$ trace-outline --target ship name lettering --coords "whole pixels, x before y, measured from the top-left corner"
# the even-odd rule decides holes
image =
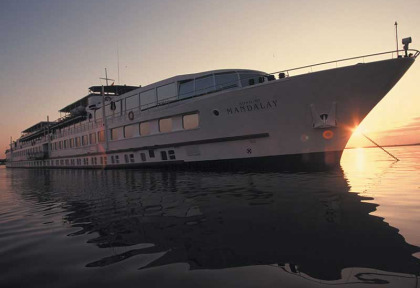
[[[227,114],[229,115],[233,114],[250,112],[263,110],[277,108],[277,104],[278,100],[271,100],[266,102],[254,101],[257,103],[249,103],[252,101],[246,102],[241,102],[239,106],[237,106],[226,108]]]

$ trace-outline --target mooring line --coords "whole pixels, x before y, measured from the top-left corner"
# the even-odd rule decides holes
[[[381,146],[366,135],[363,133],[361,133],[364,137],[370,141],[375,145],[381,149],[397,161],[399,161],[399,159],[386,150]]]

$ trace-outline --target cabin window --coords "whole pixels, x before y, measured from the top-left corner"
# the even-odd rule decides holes
[[[176,83],[170,83],[172,84],[165,85],[157,88],[157,92],[158,100],[159,103],[163,102],[167,102],[176,100],[176,92],[177,88],[176,87]]]
[[[61,151],[62,147],[62,141],[59,141],[59,148]]]
[[[96,144],[96,134],[95,133],[91,133],[89,136],[90,140],[90,144]]]
[[[198,113],[194,113],[196,114],[192,114],[184,115],[183,118],[183,128],[187,130],[198,128],[199,124],[199,117]]]
[[[175,151],[173,150],[169,150],[168,153],[170,161],[171,160],[176,160]]]
[[[213,75],[209,75],[204,77],[198,78],[195,81],[195,94],[197,95],[206,94],[210,92],[214,91],[214,84]]]
[[[102,131],[98,131],[98,142],[105,142],[105,134],[103,129]]]
[[[140,155],[142,162],[145,162],[146,161],[146,157],[145,153],[140,153]]]
[[[139,125],[137,124],[134,124],[130,125],[124,126],[124,137],[126,138],[130,138],[134,137],[139,136]]]
[[[134,155],[135,154],[131,154],[129,155],[130,159],[130,162],[133,163],[135,162]]]
[[[149,135],[150,133],[150,123],[148,122],[143,122],[141,123],[140,124],[140,135],[144,136],[145,135]]]
[[[179,93],[178,98],[181,99],[188,98],[194,96],[194,80],[183,80],[185,81],[181,81],[179,85]]]
[[[89,144],[88,141],[88,135],[83,135],[82,138],[82,145],[84,146]]]
[[[105,156],[103,157],[104,163],[104,165],[107,165],[107,156]]]
[[[119,128],[115,128],[111,129],[111,140],[115,140],[122,139],[123,133],[123,127],[117,127]]]
[[[167,160],[168,158],[167,159],[167,155],[166,151],[162,151],[160,152],[161,154],[161,159],[163,160]]]
[[[140,97],[141,109],[145,109],[156,105],[157,103],[157,99],[155,91],[155,89],[153,89],[140,93]]]
[[[126,103],[126,110],[127,112],[138,108],[139,106],[139,95],[137,94],[130,97],[128,97],[125,99]]]
[[[69,140],[64,140],[63,143],[63,149],[67,149],[68,143],[67,145],[68,141]]]
[[[80,143],[81,145],[81,141],[80,137],[76,137],[75,140],[75,147],[80,147],[81,146]]]
[[[154,158],[155,157],[155,153],[154,150],[150,149],[152,150],[148,150],[149,154],[150,159],[151,158]]]
[[[70,138],[72,139],[69,139],[69,147],[72,148],[74,147],[74,138]]]
[[[162,132],[168,132],[172,131],[172,118],[163,118],[159,120],[159,131]]]
[[[124,154],[125,163],[129,163],[129,158],[128,154]]]
[[[220,74],[215,74],[216,85],[216,89],[218,90],[222,90],[232,88],[238,87],[238,75],[235,73],[218,73]]]
[[[118,164],[119,164],[119,155],[115,155],[115,163]]]

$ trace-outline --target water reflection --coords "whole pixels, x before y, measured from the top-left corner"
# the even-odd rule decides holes
[[[59,203],[66,212],[63,222],[79,229],[67,236],[91,235],[87,245],[113,250],[109,255],[84,263],[86,267],[108,267],[126,260],[136,258],[132,265],[137,269],[144,269],[176,263],[188,263],[189,270],[220,269],[260,265],[271,265],[279,268],[282,273],[295,274],[306,279],[331,281],[331,283],[347,283],[384,284],[395,278],[410,278],[419,271],[419,260],[411,255],[420,249],[407,243],[397,230],[386,223],[382,218],[370,215],[377,207],[372,198],[349,192],[350,188],[342,170],[316,173],[227,173],[204,172],[137,171],[29,170],[15,170],[11,179],[14,190],[19,192],[25,199],[46,205],[50,203]],[[372,269],[389,272],[379,272]]]

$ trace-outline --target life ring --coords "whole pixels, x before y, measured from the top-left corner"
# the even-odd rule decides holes
[[[128,118],[131,120],[135,119],[134,118],[134,112],[132,111],[131,110],[128,114]]]

